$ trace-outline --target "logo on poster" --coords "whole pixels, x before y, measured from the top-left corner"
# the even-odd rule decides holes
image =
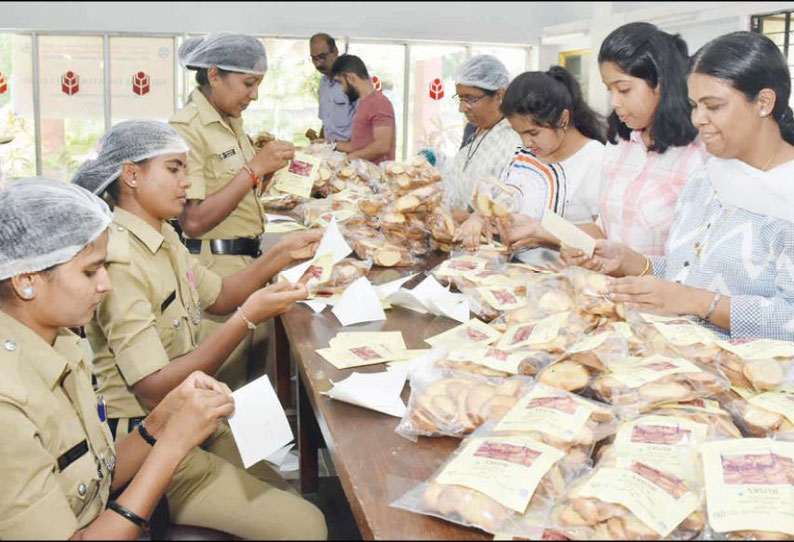
[[[435,78],[429,85],[429,95],[431,99],[436,100],[441,100],[444,95],[444,89],[443,84],[439,78]]]
[[[3,94],[7,92],[8,86],[6,76],[4,72],[0,71],[0,94]]]
[[[132,76],[132,89],[133,93],[139,96],[142,96],[146,94],[150,91],[150,77],[144,71],[139,71]]]
[[[374,75],[373,74],[372,79],[372,80],[374,87],[375,90],[380,91],[382,90],[382,84],[378,77]]]
[[[70,70],[61,75],[61,89],[63,93],[70,96],[75,94],[79,92],[79,75]]]

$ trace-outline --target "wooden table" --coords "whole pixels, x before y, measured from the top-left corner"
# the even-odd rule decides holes
[[[299,374],[298,395],[299,445],[301,456],[301,489],[305,492],[316,491],[318,471],[317,450],[325,442],[362,536],[366,539],[455,539],[490,540],[491,536],[477,530],[463,527],[431,517],[392,508],[388,505],[418,483],[429,478],[458,446],[461,440],[450,438],[420,438],[416,444],[394,433],[398,418],[333,400],[319,393],[330,388],[331,384],[350,375],[352,371],[379,372],[385,370],[382,365],[339,371],[319,356],[314,349],[325,347],[338,331],[401,331],[408,348],[429,348],[422,340],[459,324],[447,318],[425,315],[399,307],[386,311],[388,320],[350,326],[343,328],[329,309],[316,315],[306,305],[298,305],[281,317],[277,328],[277,350],[281,367],[277,376],[280,395],[284,390],[284,353],[291,351]],[[384,283],[413,270],[375,270],[369,277],[374,284]],[[441,259],[437,256],[423,266],[429,268]],[[408,389],[407,385],[402,397],[407,403]]]

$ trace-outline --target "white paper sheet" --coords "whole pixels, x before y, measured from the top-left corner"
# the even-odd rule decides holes
[[[310,307],[314,312],[316,314],[322,312],[328,305],[332,306],[336,303],[337,299],[326,299],[316,298],[318,299],[304,300],[298,302],[303,303]]]
[[[454,294],[444,287],[433,277],[433,276],[429,276],[412,290],[401,289],[391,294],[386,300],[393,305],[402,306],[423,314],[430,313],[451,318],[462,323],[468,322],[470,318],[469,302],[463,294]]]
[[[265,213],[265,217],[268,222],[296,222],[296,220],[292,217],[284,215]]]
[[[315,254],[315,257],[308,261],[281,272],[280,276],[292,283],[297,283],[307,269],[319,258],[329,253],[333,254],[332,260],[335,265],[353,251],[345,240],[340,231],[335,218],[332,218],[320,242]]]
[[[267,462],[279,467],[286,461],[290,451],[295,445],[295,443],[291,443],[278,450],[269,456],[265,459]]]
[[[336,382],[330,390],[322,393],[334,399],[397,417],[402,417],[405,413],[406,407],[400,396],[406,380],[406,370],[396,369],[378,373],[353,373],[346,379]]]
[[[382,284],[374,286],[377,293],[381,300],[386,300],[391,295],[399,290],[403,284],[409,281],[417,275],[416,273]]]
[[[369,280],[365,277],[361,277],[348,286],[335,305],[332,311],[343,326],[364,322],[385,320],[386,318],[380,299]]]
[[[541,223],[542,227],[559,239],[561,243],[580,250],[590,257],[592,257],[595,246],[595,239],[591,236],[562,217],[551,211],[547,210],[544,214]]]
[[[267,376],[264,375],[232,393],[235,403],[235,412],[228,419],[232,432],[245,468],[248,468],[261,460],[268,458],[295,439],[286,416]]]

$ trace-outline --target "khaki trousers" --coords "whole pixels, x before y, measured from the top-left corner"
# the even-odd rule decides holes
[[[290,539],[323,540],[327,538],[327,528],[322,512],[299,495],[296,490],[265,462],[260,462],[245,471],[229,427],[224,423],[202,445],[189,453],[181,463],[166,490],[170,516],[172,523],[217,529],[245,539]],[[127,419],[119,419],[116,441],[127,433]]]

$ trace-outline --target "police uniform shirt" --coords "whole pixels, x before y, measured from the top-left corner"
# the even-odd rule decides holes
[[[117,206],[109,232],[107,267],[114,289],[104,297],[85,332],[94,352],[94,369],[98,382],[98,393],[103,395],[107,403],[109,418],[126,418],[144,416],[147,412],[135,397],[131,388],[137,382],[166,366],[171,359],[184,355],[196,347],[202,307],[213,305],[222,288],[222,279],[192,258],[170,225],[163,223],[161,231],[157,231],[143,220]]]
[[[190,148],[187,158],[187,175],[192,184],[187,191],[187,199],[202,200],[225,187],[255,155],[255,150],[243,127],[242,118],[229,118],[227,124],[198,88],[191,93],[187,105],[172,116],[169,122],[178,131]],[[253,238],[264,232],[264,208],[252,188],[238,204],[235,210],[226,218],[199,238],[218,239]]]
[[[60,332],[52,346],[30,329],[0,310],[0,437],[0,539],[67,539],[98,517],[106,507],[110,491],[111,473],[115,466],[113,441],[107,424],[100,421],[97,408],[97,398],[91,386],[90,372],[85,364],[79,337],[66,330]]]

